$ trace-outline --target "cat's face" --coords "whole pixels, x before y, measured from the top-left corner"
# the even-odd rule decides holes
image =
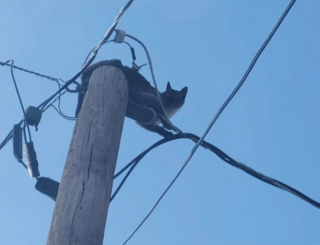
[[[167,84],[166,91],[161,94],[162,101],[166,110],[168,117],[172,117],[183,105],[185,101],[186,96],[188,89],[189,88],[185,87],[179,91],[177,90],[172,89],[172,88],[169,82]]]
[[[184,102],[188,89],[189,88],[185,87],[179,91],[177,90],[172,89],[172,88],[169,81],[167,84],[166,90],[163,94],[170,100],[173,102]]]

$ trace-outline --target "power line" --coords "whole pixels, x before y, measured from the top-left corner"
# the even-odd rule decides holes
[[[133,1],[134,0],[131,0],[127,2],[127,3],[120,11],[110,28],[108,29],[103,38],[93,50],[90,54],[89,56],[84,63],[80,71],[69,80],[56,92],[45,101],[37,107],[42,110],[50,101],[62,91],[64,90],[81,75],[86,68],[90,65],[95,58],[99,50],[108,40],[112,34],[116,27],[120,19],[124,13],[129,7]]]
[[[4,66],[5,65],[11,67],[11,75],[14,83],[16,86],[16,83],[14,75],[12,69],[13,68],[38,76],[45,78],[49,80],[54,81],[58,84],[58,89],[60,89],[62,85],[61,86],[60,82],[65,83],[62,79],[58,78],[56,78],[41,74],[37,72],[22,68],[8,63],[12,60],[7,60],[9,61],[3,62],[0,61],[0,65]],[[60,99],[63,94],[68,90],[61,92],[59,92],[59,96],[54,99],[52,103],[50,103],[48,107],[44,108],[41,112],[43,113],[46,110],[54,103],[58,100],[58,107],[57,112],[58,112],[60,116],[65,117],[69,120],[73,120],[73,117],[68,117],[72,119],[68,119],[66,115],[62,112],[60,107],[61,99]],[[12,136],[12,129],[1,143],[0,146],[0,150],[11,140]],[[24,120],[24,119],[17,124],[21,125]],[[25,129],[25,128],[27,124],[25,123],[24,127],[23,128],[25,134]],[[29,136],[31,136],[30,133],[30,129],[29,132]],[[20,97],[20,94],[18,94],[18,97]],[[24,138],[26,138],[26,137],[24,133]]]
[[[138,230],[148,218],[152,213],[165,195],[180,175],[191,159],[196,151],[203,141],[207,134],[208,134],[212,127],[229,103],[240,89],[253,68],[255,64],[266,47],[279,27],[286,16],[294,4],[296,0],[291,0],[288,6],[283,13],[273,29],[253,59],[247,70],[242,78],[236,87],[221,107],[212,120],[209,124],[207,128],[204,133],[193,148],[179,171],[172,181],[160,197],[147,215],[138,226],[124,242],[123,245],[127,243],[131,238]]]
[[[202,147],[209,150],[217,155],[221,159],[230,165],[237,168],[258,179],[264,182],[273,186],[289,192],[294,195],[300,198],[314,206],[320,209],[320,203],[312,199],[301,192],[279,181],[261,173],[249,167],[242,163],[237,161],[228,155],[217,147],[208,142],[203,140],[201,144]],[[191,133],[185,133],[184,135],[178,134],[166,137],[161,140],[157,142],[141,153],[124,167],[116,174],[115,173],[114,179],[118,178],[122,174],[129,168],[129,170],[113,194],[112,196],[113,200],[129,176],[137,165],[142,159],[145,155],[153,149],[163,144],[174,140],[181,139],[189,139],[195,142],[199,140],[199,137]]]
[[[121,181],[117,188],[114,192],[111,197],[110,202],[114,199],[131,173],[137,165],[142,159],[145,155],[153,149],[165,143],[178,139],[186,137],[183,135],[185,134],[177,134],[169,137],[164,138],[160,140],[145,150],[141,153],[124,167],[117,173],[114,175],[114,179],[118,178],[121,174],[123,174],[131,165],[131,167],[124,177]]]
[[[14,61],[12,60],[7,62],[9,62],[11,61],[11,63],[10,67],[12,79],[14,84],[15,88],[19,101],[21,108],[22,109],[24,118],[25,124],[27,128],[29,136],[29,140],[31,141],[31,134],[29,125],[27,123],[26,115],[24,107],[22,100],[14,75],[13,70],[13,66],[12,68]],[[24,134],[24,138],[25,142],[27,142],[25,128],[24,126],[23,130]]]
[[[11,67],[12,67],[21,71],[34,75],[44,78],[48,79],[48,80],[56,82],[58,86],[58,89],[60,89],[62,85],[59,83],[65,84],[65,83],[62,79],[58,78],[56,78],[46,75],[33,71],[20,67],[13,65],[8,64],[9,62],[10,61],[5,62],[1,62],[0,60],[0,65],[5,66],[5,65]],[[64,93],[60,93],[58,99],[58,108],[57,110],[60,116],[61,115],[63,117],[69,118],[69,117],[69,116],[64,115],[64,113],[62,112],[60,107],[61,97]],[[70,90],[67,88],[65,89],[69,92],[72,92],[72,90]],[[79,83],[75,82],[73,82],[77,84]],[[72,118],[74,117],[70,117]]]
[[[99,49],[107,42],[111,35],[114,30],[115,32],[115,29],[120,19],[124,13],[130,6],[132,4],[133,0],[129,0],[126,5],[122,8],[117,16],[114,21],[110,28],[108,29],[103,38],[98,44],[92,51],[85,62],[84,63],[82,67],[82,71],[89,66],[96,56]]]
[[[314,206],[320,210],[320,203],[311,198],[294,188],[282,182],[261,173],[242,163],[237,161],[218,148],[211,144],[203,140],[201,146],[209,150],[217,155],[221,159],[225,162],[232,166],[237,168],[258,179],[266,183],[283,190],[288,192],[296,196]],[[117,188],[112,196],[113,200],[123,185],[124,183],[142,158],[149,152],[156,147],[173,140],[187,138],[193,141],[197,141],[201,138],[193,134],[189,133],[185,133],[184,135],[178,134],[173,135],[163,139],[157,142],[140,154],[122,169],[115,175],[115,178],[119,177],[124,171],[130,167],[130,169]],[[153,212],[163,197],[172,185],[173,183],[172,181],[169,186],[166,190],[161,196],[153,207],[142,221],[134,231],[127,239],[123,244],[127,243]],[[177,176],[174,178],[177,179]]]
[[[64,114],[58,106],[58,108],[56,107],[52,104],[51,103],[49,107],[51,106],[61,117],[67,120],[73,121],[77,119],[75,117],[71,117]]]
[[[47,99],[43,102],[36,108],[40,109],[43,112],[49,108],[49,106],[47,106],[52,100],[56,101],[56,96],[62,94],[60,93],[67,89],[70,84],[75,82],[75,81],[92,62],[95,58],[99,49],[103,46],[102,45],[106,43],[112,34],[112,33],[115,29],[121,17],[124,13],[129,7],[133,1],[134,0],[129,0],[126,5],[122,8],[109,29],[108,29],[103,38],[94,49],[90,52],[81,68],[79,72],[75,75],[62,86],[53,94]],[[6,138],[0,145],[0,149],[2,149],[9,141],[12,137],[12,129]],[[48,76],[43,75],[35,72],[31,72],[25,69],[21,68],[15,66],[14,68],[29,72],[29,73],[45,77],[50,80],[52,79]],[[6,63],[1,62],[0,64],[2,65],[6,65]]]
[[[76,117],[68,116],[63,113],[61,109],[61,99],[62,95],[66,92],[63,92],[61,93],[60,89],[62,85],[60,84],[60,80],[64,85],[65,83],[62,79],[58,78],[56,78],[46,75],[33,71],[20,67],[13,65],[12,66],[13,68],[29,73],[33,75],[39,76],[47,79],[53,81],[57,82],[58,86],[59,96],[54,101],[55,103],[58,99],[58,108],[54,106],[53,107],[53,103],[50,103],[49,106],[45,107],[43,107],[42,112],[49,108],[50,107],[54,108],[54,109],[59,115],[65,119],[70,120],[76,120]],[[84,65],[88,59],[88,58],[95,48],[93,48],[89,53],[86,58],[84,63],[82,64]],[[6,65],[10,67],[11,66],[7,63],[10,61],[5,62],[1,62],[0,60],[0,65],[4,66]],[[114,42],[114,38],[113,40],[106,41],[105,44],[112,42]],[[73,90],[69,90],[67,86],[66,89],[69,92],[74,92]],[[128,43],[124,41],[122,42],[126,43],[132,49],[131,45]],[[72,82],[75,83],[78,85],[80,85],[75,81]]]
[[[23,71],[31,74],[34,75],[45,78],[49,80],[57,82],[59,80],[63,81],[62,80],[58,78],[56,78],[42,74],[41,74],[37,72],[33,71],[20,67],[13,65],[12,66],[12,67],[21,71]],[[0,65],[5,66],[5,65],[11,67],[10,63],[9,65],[7,60],[7,62],[1,62],[0,60]]]

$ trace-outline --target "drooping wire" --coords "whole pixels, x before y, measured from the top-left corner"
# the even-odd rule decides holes
[[[63,83],[64,85],[65,83],[62,79],[49,76],[33,71],[20,67],[13,65],[12,66],[12,67],[21,71],[29,73],[33,75],[34,75],[48,79],[48,80],[56,82],[58,86],[58,89],[60,89]],[[68,120],[75,120],[75,118],[74,117],[70,117],[64,114],[61,109],[61,96],[65,93],[59,93],[58,100],[58,108],[55,107],[56,110],[59,114],[61,116]],[[0,65],[4,66],[6,65],[10,67],[9,61],[5,62],[1,62],[0,60]],[[67,88],[66,88],[68,92],[72,91],[70,90]],[[57,101],[56,99],[55,101]]]
[[[61,99],[62,95],[66,92],[65,90],[62,94],[60,91],[58,98],[58,108],[53,105],[53,103],[50,104],[51,108],[52,106],[60,116],[67,120],[71,120],[72,121],[77,119],[75,117],[71,117],[64,114],[61,109]],[[60,83],[58,83],[58,89],[62,88],[61,87]],[[65,83],[62,79],[61,81],[63,81]]]
[[[120,183],[117,188],[114,192],[111,197],[110,202],[114,199],[131,173],[143,157],[149,152],[153,149],[163,144],[177,139],[184,138],[184,136],[180,134],[177,134],[172,136],[164,138],[160,140],[151,146],[141,153],[135,158],[131,161],[116,174],[114,175],[114,179],[115,179],[121,175],[123,173],[131,166],[130,170],[127,172],[125,176]]]
[[[77,119],[74,117],[72,117],[68,116],[61,112],[61,110],[53,105],[54,104],[50,104],[51,107],[62,117],[67,120],[73,121]]]
[[[34,75],[45,78],[49,80],[57,82],[57,78],[52,77],[36,72],[23,68],[13,65],[12,66],[13,68],[29,73],[33,75]],[[6,62],[1,62],[0,60],[0,65],[5,66],[5,65],[11,67],[11,65]]]
[[[20,67],[13,65],[12,66],[12,67],[21,71],[34,75],[44,78],[48,79],[48,80],[56,82],[58,86],[58,89],[60,89],[63,83],[64,85],[65,83],[66,82],[59,78],[56,78],[46,75],[33,71]],[[59,100],[58,109],[60,113],[64,115],[64,114],[61,110],[60,105],[61,102],[60,101],[62,94],[65,94],[63,93],[61,94],[59,94]],[[5,65],[11,67],[11,65],[7,63],[9,63],[9,61],[5,62],[1,62],[0,60],[0,65],[5,66]],[[68,92],[70,92],[72,91],[67,88],[66,88]],[[77,84],[79,83],[75,82],[73,82]],[[65,115],[67,118],[68,116]]]
[[[291,0],[288,6],[283,13],[273,29],[253,59],[250,65],[242,78],[237,86],[227,99],[209,124],[207,128],[204,133],[193,148],[179,171],[172,181],[160,197],[147,215],[138,226],[124,242],[123,245],[127,243],[131,238],[138,230],[148,218],[152,213],[165,195],[180,175],[191,159],[198,148],[202,143],[204,139],[209,132],[216,121],[229,103],[242,86],[253,68],[255,64],[265,48],[268,44],[286,16],[294,4],[296,0]]]
[[[61,107],[61,98],[64,93],[62,93],[60,92],[58,97],[58,107],[54,106],[53,103],[50,103],[49,106],[46,107],[45,110],[49,108],[47,107],[52,107],[60,116],[67,120],[73,121],[76,120],[76,117],[70,116],[68,116],[62,112]],[[88,53],[88,54],[83,64],[84,66],[88,58],[91,54],[93,52],[94,48]],[[109,43],[114,41],[114,39],[112,40],[106,41],[105,44]],[[59,87],[58,91],[60,91],[61,86],[59,83]],[[66,88],[69,93],[71,91]],[[54,100],[54,102],[57,101],[57,100]],[[60,79],[62,81],[65,83],[64,81]]]
[[[10,60],[5,63],[7,63],[11,62],[11,66],[10,67],[12,79],[14,84],[15,88],[19,101],[21,108],[23,112],[24,117],[24,121],[27,128],[29,137],[29,141],[31,141],[32,140],[31,135],[30,128],[28,124],[27,123],[26,115],[24,107],[20,94],[15,78],[13,70],[13,66],[14,60]],[[27,142],[26,132],[25,131],[25,127],[23,127],[24,137],[25,142]]]
[[[69,90],[66,86],[65,89],[67,89],[62,92],[60,91],[64,90],[61,88],[66,84],[63,80],[59,78],[55,78],[45,75],[32,71],[16,66],[12,67],[22,71],[27,72],[31,74],[46,78],[49,80],[54,81],[56,82],[59,88],[55,95],[59,95],[57,97],[53,96],[52,96],[43,102],[38,106],[38,108],[42,108],[41,111],[42,113],[46,111],[49,108],[57,101],[58,101],[58,107],[57,111],[62,117],[66,116],[66,120],[69,117],[64,114],[63,114],[60,107],[61,99],[62,95],[63,95]],[[1,142],[0,147],[0,151],[12,138],[12,130],[11,130],[4,140]],[[9,61],[5,62],[0,62],[1,65],[5,65],[10,66],[8,63]],[[21,120],[19,123],[21,126],[21,123],[25,120]],[[61,81],[64,85],[61,85],[60,83]],[[51,104],[47,102],[51,100]],[[73,120],[71,116],[70,118],[72,120]],[[68,82],[71,81],[70,79]],[[75,81],[72,82],[75,83]],[[53,100],[51,99],[54,98]]]
[[[266,47],[281,24],[284,19],[294,4],[296,0],[291,0],[291,1],[286,9],[267,38],[253,59],[247,70],[242,78],[239,83],[227,99],[216,114],[210,123],[202,136],[192,150],[185,162],[185,165],[189,162],[199,146],[210,130],[221,114],[227,106],[229,103],[240,89],[253,68],[255,64]]]
[[[80,71],[69,80],[57,91],[48,98],[37,107],[38,108],[43,112],[47,110],[49,107],[47,106],[52,100],[57,101],[56,96],[58,95],[65,90],[67,90],[69,85],[76,82],[76,80],[83,72],[92,62],[96,56],[98,51],[103,44],[107,42],[112,33],[116,27],[121,17],[124,13],[129,7],[133,1],[134,0],[129,0],[125,6],[120,10],[120,12],[114,21],[111,27],[108,29],[103,38],[92,52],[90,52],[91,56],[87,58]],[[0,147],[1,150],[12,138],[12,129],[11,131],[8,135],[5,140],[1,142]],[[29,72],[33,74],[45,77],[51,80],[50,77],[39,74],[40,73],[31,72],[25,69],[20,68],[15,66],[14,68]],[[1,65],[7,65],[6,63],[0,62]]]
[[[46,100],[37,107],[40,109],[44,109],[47,104],[59,94],[59,92],[63,91],[80,76],[83,72],[92,62],[95,58],[99,50],[108,40],[112,34],[118,23],[121,17],[124,13],[129,7],[133,1],[134,0],[129,0],[126,5],[122,8],[109,29],[108,29],[103,38],[93,50],[88,57],[82,66],[82,67],[78,73],[64,84],[61,88]]]
[[[58,101],[60,97],[62,97],[62,95],[63,95],[68,91],[64,90],[66,91],[61,92],[61,96],[56,97],[53,99],[55,100],[53,100],[48,104],[41,110],[42,113],[46,111],[47,109],[51,107],[51,105],[52,105],[57,101]]]
[[[290,186],[277,180],[263,174],[249,167],[242,163],[235,160],[218,148],[207,142],[203,140],[201,143],[201,146],[209,150],[217,155],[221,159],[230,165],[237,168],[258,179],[266,183],[283,190],[288,192],[298,197],[319,209],[320,209],[320,203],[312,199],[301,192]],[[130,170],[128,172],[123,179],[112,196],[112,200],[113,200],[127,179],[130,174],[144,156],[153,149],[158,146],[173,140],[187,138],[195,142],[201,138],[191,133],[185,133],[184,135],[178,134],[173,135],[165,138],[157,142],[146,150],[140,154],[122,169],[115,175],[115,178],[119,177],[122,173],[131,166]],[[137,231],[149,217],[155,209],[163,197],[169,189],[169,187],[165,191],[157,201],[150,211],[134,231],[123,244],[129,241],[130,239]],[[174,182],[170,182],[170,188]],[[178,179],[176,175],[175,180]]]
[[[46,75],[33,71],[27,69],[10,64],[10,60],[6,62],[1,62],[0,60],[0,65],[5,66],[9,66],[10,69],[12,65],[12,67],[21,71],[34,75],[48,79],[48,80],[56,82],[59,88],[62,86],[61,83],[65,84],[65,83],[62,79],[58,78],[56,78]],[[0,146],[0,150],[11,140],[12,136],[12,129],[1,143]],[[52,104],[58,100],[59,100],[59,112],[63,115],[64,115],[61,110],[60,107],[60,99],[61,97],[66,91],[63,92],[58,94],[60,95],[54,100]],[[24,120],[22,120],[17,124],[21,125],[22,124]],[[49,108],[46,108],[45,109],[41,111],[43,112]],[[49,107],[52,105],[50,103],[50,105]],[[25,134],[25,130],[23,131]],[[25,135],[24,133],[24,137],[25,139]],[[25,125],[24,128],[25,129]]]
[[[209,150],[217,155],[217,156],[230,165],[239,169],[260,180],[264,182],[273,186],[289,192],[293,194],[316,207],[320,209],[320,203],[310,198],[304,194],[297,190],[277,180],[267,176],[235,160],[218,148],[206,141],[202,141],[201,146],[204,148]],[[137,165],[142,159],[146,154],[156,147],[168,142],[178,139],[185,139],[183,138],[189,139],[195,142],[201,138],[191,133],[185,133],[184,135],[178,134],[166,137],[161,140],[157,142],[141,153],[124,167],[116,174],[115,173],[114,179],[118,178],[122,174],[130,167],[129,171],[127,173],[112,195],[112,199],[114,199],[129,176]]]

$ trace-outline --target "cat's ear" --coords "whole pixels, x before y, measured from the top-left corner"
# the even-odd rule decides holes
[[[168,91],[172,90],[169,80],[167,83],[166,91]]]
[[[180,93],[184,99],[185,99],[188,89],[189,88],[185,87],[181,90],[180,89]]]

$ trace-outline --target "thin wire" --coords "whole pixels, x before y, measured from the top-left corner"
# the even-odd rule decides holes
[[[40,109],[44,109],[44,108],[55,96],[59,94],[59,92],[64,90],[80,76],[83,72],[92,62],[95,58],[99,49],[100,49],[103,44],[105,44],[112,34],[112,33],[116,27],[121,17],[124,13],[129,7],[133,1],[134,0],[130,0],[120,11],[120,12],[114,21],[111,27],[108,29],[103,38],[93,50],[90,54],[91,54],[89,58],[87,58],[79,72],[72,78],[65,83],[60,89],[60,90],[55,93],[37,107]]]
[[[224,103],[219,110],[212,120],[202,136],[193,148],[179,171],[172,181],[160,197],[147,215],[138,226],[132,233],[125,241],[123,245],[127,243],[131,238],[138,230],[148,218],[152,213],[165,195],[180,175],[189,162],[196,151],[201,144],[208,133],[212,127],[223,111],[232,99],[242,86],[247,78],[258,59],[267,45],[270,41],[277,30],[288,13],[294,4],[296,0],[291,0],[288,6],[271,32],[257,53],[246,72],[241,80],[237,86]]]
[[[10,140],[11,140],[13,132],[12,129],[5,138],[0,145],[0,151],[9,141]],[[25,120],[21,120],[18,124],[20,127],[21,125],[24,121]]]
[[[5,62],[1,62],[0,60],[0,65],[4,66],[5,65],[10,67],[11,69],[11,65],[12,65],[13,68],[38,76],[45,78],[51,81],[55,81],[58,84],[59,88],[63,85],[60,84],[60,80],[63,83],[65,83],[62,79],[49,76],[41,74],[37,72],[31,71],[11,64],[9,64],[11,60]],[[0,151],[12,138],[12,129],[5,138],[0,145]],[[59,92],[59,97],[56,98],[53,102],[54,104],[58,99],[60,104],[60,97],[67,91],[65,91],[60,94]],[[23,131],[24,138],[26,141],[25,126],[24,124]],[[17,124],[21,125],[24,121],[25,120],[22,120]],[[43,109],[42,112],[43,112],[47,109],[46,107],[44,111]],[[50,104],[48,107],[49,107],[52,105]],[[63,114],[61,110],[59,111]]]
[[[68,116],[62,112],[61,107],[61,98],[63,94],[61,93],[60,92],[58,99],[59,97],[58,102],[58,108],[56,108],[52,103],[51,105],[58,113],[59,115],[65,119],[70,120],[77,120],[75,119],[77,118]],[[59,83],[58,84],[59,90],[60,88],[61,87]]]
[[[112,195],[110,199],[110,203],[113,200],[120,190],[127,179],[130,175],[131,173],[137,165],[147,153],[158,146],[171,141],[175,140],[176,139],[183,138],[186,136],[179,134],[177,134],[172,136],[164,138],[154,144],[141,153],[124,167],[116,174],[115,174],[113,179],[115,179],[121,175],[127,169],[131,166],[130,170],[127,172],[125,176],[121,181],[117,188]]]
[[[62,111],[57,108],[52,104],[50,106],[54,108],[59,115],[64,118],[64,119],[73,121],[77,119],[74,117],[70,117],[61,112]]]
[[[192,157],[201,143],[211,129],[212,127],[229,103],[240,89],[253,68],[255,64],[266,47],[272,38],[284,19],[294,4],[296,0],[291,0],[291,1],[286,9],[267,38],[253,59],[250,65],[242,78],[237,86],[230,95],[221,107],[214,117],[210,123],[202,136],[192,150],[190,154],[186,160],[185,163],[186,164],[190,161]]]
[[[59,78],[55,78],[47,75],[41,74],[37,72],[25,69],[25,68],[20,67],[13,65],[12,67],[21,71],[34,75],[48,79],[48,80],[56,82],[59,86],[63,86],[60,84],[60,80],[64,85],[65,83],[66,82]],[[0,65],[4,66],[5,65],[9,66],[10,68],[10,64],[8,64],[10,60],[6,62],[1,62],[0,60]],[[72,81],[77,85],[79,85],[76,81]],[[69,88],[66,88],[69,93],[71,91],[67,89]]]
[[[22,164],[23,167],[27,170],[28,170],[28,168],[26,164],[21,160],[17,161]]]
[[[288,192],[296,196],[314,206],[320,210],[320,203],[309,197],[292,187],[282,182],[265,175],[235,160],[218,148],[211,144],[203,140],[201,146],[209,150],[217,155],[217,156],[230,165],[237,168],[258,179],[261,181]],[[178,139],[187,138],[193,141],[196,141],[200,139],[199,137],[193,134],[189,133],[185,133],[184,135],[178,134],[173,135],[165,138],[157,142],[146,150],[140,154],[115,175],[115,178],[120,176],[125,170],[131,166],[130,170],[128,172],[112,196],[112,201],[118,193],[120,189],[130,174],[139,162],[147,153],[156,147],[164,143],[174,140]],[[129,240],[134,234],[142,225],[155,209],[160,200],[159,198],[157,202],[153,207],[149,213],[125,242],[124,244],[129,241]],[[161,197],[162,198],[165,193],[163,193]],[[166,191],[169,189],[167,187]],[[171,185],[173,184],[171,181]]]
[[[66,84],[64,83],[66,82],[59,78],[56,78],[42,74],[41,74],[37,72],[33,71],[20,67],[13,65],[12,66],[12,67],[21,71],[34,75],[48,79],[48,80],[56,82],[58,86],[58,89],[60,89],[62,85],[59,83]],[[6,62],[1,62],[0,60],[0,65],[5,66],[5,65],[11,67],[10,63],[9,65],[10,60]],[[60,108],[60,103],[61,95],[59,92],[59,111],[64,115]],[[66,90],[69,92],[71,91]]]
[[[45,78],[52,81],[58,81],[56,80],[60,78],[55,78],[45,75],[29,70],[28,70],[24,68],[19,67],[14,65],[12,65],[12,67],[19,70],[35,75],[41,77]],[[5,65],[10,67],[11,65],[7,63],[9,62],[8,61],[6,62],[1,62],[0,60],[0,65],[5,66]]]
[[[152,64],[152,61],[148,51],[145,45],[138,39],[133,36],[126,33],[125,35],[130,38],[139,43],[143,48],[147,56],[149,67],[151,72],[152,78],[156,91],[157,96],[160,103],[161,108],[164,114],[164,116],[167,122],[172,129],[182,134],[184,133],[176,126],[172,123],[168,117],[164,107],[162,101],[160,94],[155,77]]]
[[[114,21],[114,23],[107,31],[103,39],[98,45],[98,49],[104,44],[105,44],[108,39],[113,31],[114,31],[120,19],[124,13],[130,6],[132,4],[133,0],[131,0],[121,9],[119,14]]]
[[[11,130],[4,140],[1,142],[0,147],[0,151],[9,141],[10,139],[11,141],[12,135],[12,130]]]
[[[17,93],[21,108],[23,112],[25,124],[26,124],[29,136],[29,140],[31,141],[32,140],[31,135],[30,128],[28,124],[27,125],[26,115],[24,107],[17,85],[14,75],[13,69],[12,65],[13,67],[14,60],[10,60],[11,62],[11,74],[13,82],[15,87],[16,93]],[[24,137],[25,141],[27,141],[26,138],[25,127],[24,129]]]
[[[95,53],[93,57],[90,57],[82,67],[80,71],[69,80],[56,92],[43,102],[36,108],[40,109],[43,112],[47,110],[50,106],[51,105],[47,106],[50,102],[52,100],[56,101],[55,97],[60,94],[60,92],[67,89],[70,84],[75,82],[75,81],[92,62],[94,59],[96,55],[98,50],[103,44],[107,42],[108,39],[111,35],[119,21],[124,12],[127,10],[133,1],[134,0],[131,0],[127,2],[127,3],[120,11],[113,24],[107,31],[103,39],[98,45],[95,49]],[[2,149],[12,138],[12,129],[11,131],[6,138],[0,145],[0,149]],[[30,73],[41,76],[42,75],[34,72],[30,72]],[[5,63],[1,62],[0,64],[3,65],[8,65]],[[46,76],[42,76],[49,79],[51,78],[47,76]],[[23,69],[22,69],[20,69],[28,72],[30,71]],[[14,67],[14,68],[19,69],[18,67]]]
[[[67,91],[66,90],[62,92],[61,91],[61,96],[55,97],[55,99],[45,106],[41,111],[42,113],[46,111],[50,106],[51,108],[51,105],[55,103],[55,102],[59,100],[59,98],[63,96]]]
[[[129,0],[125,6],[121,9],[118,15],[111,26],[106,32],[103,38],[93,50],[91,53],[90,58],[89,56],[88,61],[86,61],[82,67],[82,71],[83,70],[90,65],[90,64],[96,56],[99,49],[105,44],[112,34],[116,27],[120,19],[124,13],[130,6],[132,4],[133,0]]]
[[[12,138],[12,134],[13,132],[12,129],[1,143],[0,146],[0,151]],[[56,97],[48,106],[41,110],[41,113],[45,112],[52,104],[59,100],[60,102],[60,97],[66,93],[67,92],[66,90],[62,92],[61,91],[60,96]],[[57,82],[60,87],[62,85],[59,82],[60,79],[63,83],[64,82],[63,80],[58,78],[55,78],[52,80]],[[23,126],[24,130],[24,137],[26,140],[25,129],[25,125]],[[17,124],[21,125],[24,121],[24,119]],[[23,70],[25,69],[20,69]]]
[[[88,54],[87,57],[86,57],[84,62],[83,63],[83,67],[85,65],[88,59],[95,49],[94,47]],[[115,39],[107,41],[106,40],[105,44],[112,42],[114,42]]]

